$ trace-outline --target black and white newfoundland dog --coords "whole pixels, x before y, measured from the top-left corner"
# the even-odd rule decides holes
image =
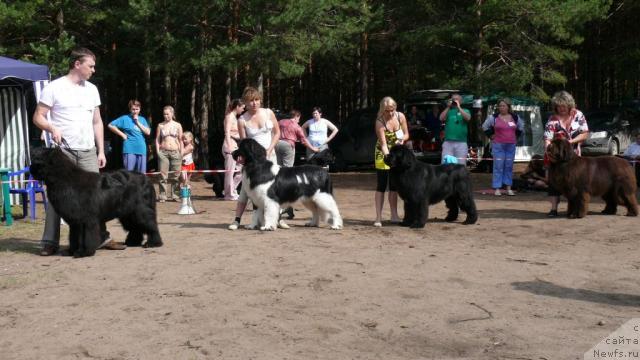
[[[410,149],[402,145],[394,145],[384,160],[390,168],[390,176],[394,176],[397,182],[399,196],[404,200],[404,218],[401,225],[413,228],[423,228],[427,222],[429,205],[437,203],[444,200],[448,209],[448,213],[445,220],[451,222],[457,220],[460,208],[467,214],[464,224],[474,224],[478,219],[476,207],[472,194],[472,187],[469,173],[464,165],[453,164],[431,165],[420,162]]]
[[[100,225],[117,217],[128,234],[125,243],[129,246],[142,246],[143,234],[147,235],[146,247],[159,247],[163,245],[158,229],[156,213],[155,191],[151,182],[142,174],[121,170],[101,174],[86,171],[77,166],[65,155],[61,149],[56,147],[36,149],[32,153],[31,173],[36,180],[44,181],[47,187],[47,196],[55,211],[70,225],[69,241],[70,245],[69,253],[75,257],[92,256],[101,243]]]
[[[285,204],[295,203],[299,199],[312,213],[312,220],[305,225],[317,227],[320,221],[326,221],[332,229],[342,229],[343,223],[336,203],[332,193],[332,186],[330,177],[327,171],[321,167],[310,165],[291,167],[281,167],[267,160],[266,151],[259,143],[252,139],[244,139],[239,142],[239,148],[233,152],[233,156],[236,161],[243,165],[243,176],[241,194],[241,198],[248,197],[256,207],[248,229],[275,230],[279,225],[284,228],[289,227],[281,221],[279,223],[280,207]]]

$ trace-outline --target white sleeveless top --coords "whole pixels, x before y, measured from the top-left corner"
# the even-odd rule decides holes
[[[311,144],[315,147],[319,147],[326,143],[327,137],[328,126],[327,124],[328,120],[324,119],[317,121],[313,119],[308,120],[309,124],[308,129],[308,139]]]
[[[265,116],[266,118],[264,126],[260,128],[256,129],[250,127],[244,119],[240,120],[245,124],[246,137],[255,140],[262,146],[267,150],[271,144],[272,139],[272,135],[273,123],[269,117]],[[261,108],[260,111],[264,111]]]

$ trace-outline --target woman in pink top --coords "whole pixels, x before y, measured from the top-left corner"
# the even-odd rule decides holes
[[[492,142],[493,168],[492,186],[495,190],[495,196],[502,196],[501,189],[504,185],[506,189],[507,195],[511,196],[515,195],[511,188],[513,182],[512,178],[517,138],[521,133],[523,129],[523,122],[511,109],[511,103],[510,99],[505,98],[498,101],[497,106],[497,112],[487,117],[482,127],[486,135],[491,138]]]
[[[238,118],[244,111],[245,106],[240,99],[234,99],[229,104],[224,121],[224,138],[222,151],[225,162],[224,191],[224,199],[234,201],[238,199],[238,194],[236,189],[242,180],[241,165],[237,165],[235,160],[233,159],[232,152],[238,148],[237,142],[240,138],[238,127]]]

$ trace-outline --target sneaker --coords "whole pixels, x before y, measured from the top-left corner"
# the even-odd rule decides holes
[[[58,247],[57,247],[53,245],[44,245],[39,254],[41,256],[50,256],[56,254],[58,251]]]
[[[126,245],[123,243],[117,242],[111,239],[111,238],[107,238],[98,248],[99,249],[112,250],[122,250],[126,249]]]
[[[547,215],[547,217],[552,218],[558,217],[559,215],[557,210],[551,210]]]
[[[379,221],[377,221],[373,223],[373,226],[376,227],[382,227],[382,223]]]
[[[507,195],[510,196],[515,196],[515,193],[510,189],[508,190],[507,191]]]
[[[228,230],[237,230],[239,227],[239,223],[236,221],[235,221],[228,226]]]
[[[494,193],[495,196],[501,196],[502,194],[500,190],[501,189],[496,189]]]

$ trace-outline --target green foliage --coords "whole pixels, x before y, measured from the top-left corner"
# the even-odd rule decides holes
[[[600,88],[603,76],[613,76],[629,86],[623,91],[630,94],[640,75],[640,40],[632,35],[640,30],[637,20],[640,2],[617,0],[275,0],[196,0],[185,2],[162,0],[8,0],[0,2],[0,52],[6,55],[48,64],[54,77],[67,71],[66,54],[75,45],[87,46],[98,54],[98,69],[95,80],[109,97],[142,96],[145,69],[151,70],[149,98],[159,103],[173,101],[188,105],[193,76],[207,74],[214,77],[214,94],[226,94],[229,88],[221,79],[236,71],[238,87],[253,83],[262,75],[282,88],[271,96],[294,97],[293,103],[319,101],[351,110],[360,98],[363,84],[368,86],[369,104],[388,94],[399,99],[415,89],[453,87],[485,94],[496,92],[531,96],[543,100],[559,87],[575,86],[576,79],[588,78],[595,88],[589,96],[604,97]],[[167,79],[178,87],[169,95]],[[578,73],[568,76],[569,68]]]

